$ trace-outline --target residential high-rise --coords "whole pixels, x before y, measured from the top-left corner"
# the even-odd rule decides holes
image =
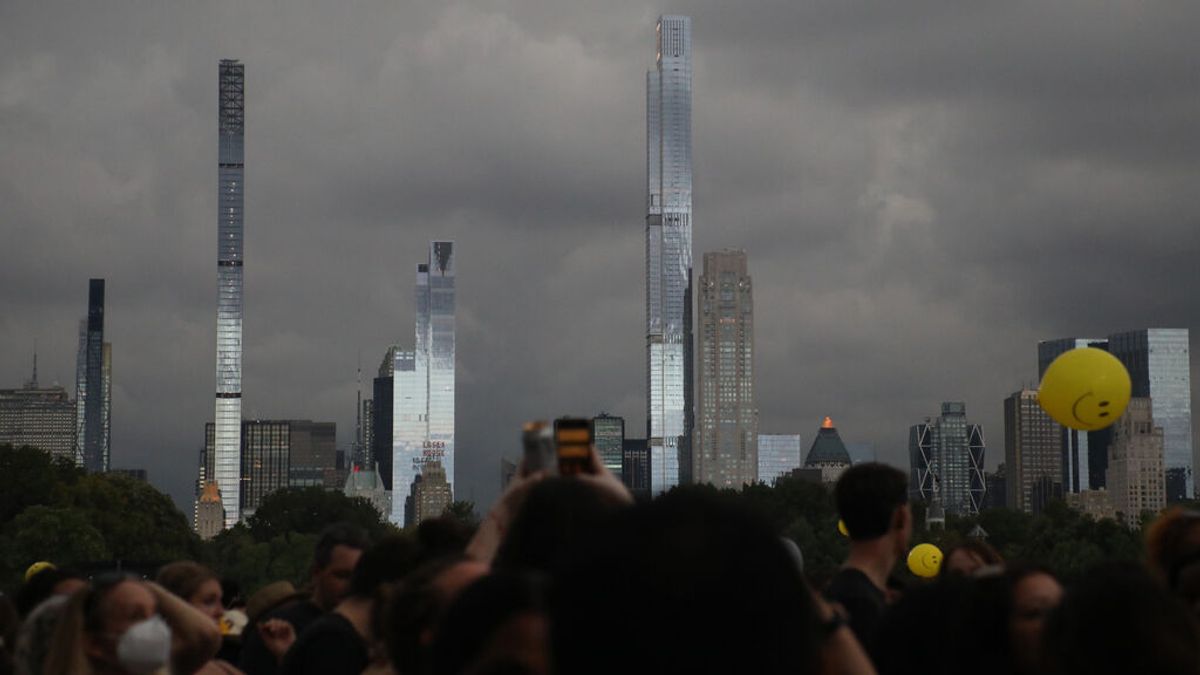
[[[912,499],[925,501],[933,507],[940,507],[948,514],[968,515],[977,513],[982,505],[986,487],[984,481],[985,442],[982,425],[967,423],[964,402],[944,402],[941,407],[941,415],[910,428],[909,448],[911,469],[910,494]]]
[[[647,419],[651,489],[655,495],[692,478],[690,468],[693,419],[692,252],[692,143],[691,132],[692,80],[691,17],[660,16],[656,28],[657,51],[656,68],[647,72],[647,213],[646,221]]]
[[[64,388],[56,384],[49,387],[40,387],[38,380],[35,354],[33,376],[22,389],[0,390],[0,445],[10,444],[14,447],[30,446],[46,452],[55,458],[70,462],[75,462],[76,407]]]
[[[744,251],[726,250],[704,254],[698,305],[699,319],[698,425],[692,456],[693,479],[697,482],[736,488],[758,481],[758,411],[755,399],[753,355],[753,311],[752,286]]]
[[[1032,491],[1039,480],[1045,478],[1062,486],[1065,492],[1063,468],[1063,429],[1039,406],[1037,390],[1024,388],[1005,399],[1004,404],[1006,487],[1008,491],[1006,502],[1009,508],[1033,514]]]
[[[801,435],[796,434],[758,434],[758,481],[772,486],[777,479],[801,467],[802,463]]]
[[[444,470],[446,483],[452,494],[454,483],[455,416],[455,268],[454,243],[447,241],[434,241],[430,244],[428,262],[418,264],[414,297],[416,331],[413,351],[396,351],[393,370],[393,461],[392,465],[393,493],[412,487],[414,479],[434,463]],[[398,524],[410,522],[414,514],[406,514],[407,500],[393,499],[392,522]]]
[[[804,462],[804,468],[819,470],[822,484],[835,484],[843,472],[852,465],[851,457],[830,417],[826,416],[823,422]]]
[[[1089,438],[1095,438],[1097,434],[1071,428],[1053,423],[1060,436],[1062,452],[1061,467],[1063,490],[1068,494],[1103,486],[1104,469],[1107,461],[1102,443],[1089,443]],[[1061,338],[1038,342],[1038,375],[1039,381],[1051,363],[1062,354],[1077,348],[1095,347],[1107,349],[1107,340],[1082,338]]]
[[[218,82],[219,104],[218,130],[219,134],[217,246],[218,281],[217,324],[214,473],[210,474],[217,484],[225,512],[225,528],[235,525],[243,510],[240,503],[241,441],[243,270],[244,120],[244,65],[235,60],[220,60]]]
[[[105,279],[90,279],[87,318],[81,322],[80,341],[76,372],[76,462],[88,471],[101,472],[108,470],[110,461],[111,369],[111,350],[104,337]]]
[[[1150,328],[1108,335],[1108,350],[1125,365],[1132,379],[1132,397],[1152,399],[1153,425],[1162,428],[1166,482],[1166,498],[1169,503],[1195,496],[1194,453],[1192,434],[1189,333],[1187,328]]]
[[[592,419],[594,444],[598,455],[601,461],[614,476],[620,479],[622,474],[623,449],[625,429],[623,418],[609,415],[602,413],[601,415]]]
[[[1130,402],[1125,412],[1113,426],[1113,439],[1109,449],[1110,455],[1107,478],[1107,493],[1113,509],[1121,520],[1131,527],[1139,527],[1142,512],[1156,513],[1166,507],[1166,478],[1168,474],[1164,464],[1165,430],[1157,424],[1151,399],[1135,397]]]

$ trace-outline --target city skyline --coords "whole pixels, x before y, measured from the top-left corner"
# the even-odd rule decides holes
[[[155,483],[190,501],[203,422],[212,417],[212,251],[213,75],[218,58],[236,55],[251,68],[246,244],[245,417],[333,419],[351,441],[357,353],[377,356],[406,331],[411,289],[395,261],[418,260],[428,240],[443,237],[463,244],[460,304],[460,466],[468,467],[461,496],[485,503],[494,492],[496,456],[516,454],[519,422],[573,411],[621,414],[630,430],[644,428],[644,86],[655,15],[667,11],[691,14],[696,35],[695,192],[702,217],[693,250],[744,247],[755,270],[762,429],[807,434],[831,414],[848,442],[872,442],[883,460],[904,466],[903,430],[947,400],[965,400],[998,449],[1002,397],[1036,378],[1029,352],[1039,339],[1154,326],[1200,326],[1200,312],[1182,291],[1195,287],[1197,235],[1189,196],[1198,155],[1178,90],[1186,81],[1195,8],[1128,10],[1142,20],[1125,21],[1097,7],[1049,16],[1026,8],[906,8],[905,12],[848,6],[834,16],[815,8],[765,4],[749,10],[684,3],[669,7],[619,2],[572,11],[519,2],[502,11],[480,6],[366,6],[360,14],[317,8],[173,8],[135,18],[121,8],[15,6],[6,16],[14,34],[2,50],[5,230],[1,381],[17,387],[37,341],[43,381],[71,385],[81,286],[92,276],[109,280],[106,332],[115,347],[113,466],[145,466]],[[968,50],[948,37],[965,31],[988,37]]]

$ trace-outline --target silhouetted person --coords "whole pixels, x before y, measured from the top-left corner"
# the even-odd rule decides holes
[[[549,672],[549,626],[546,611],[544,583],[535,575],[522,573],[501,572],[482,577],[466,588],[449,608],[438,626],[433,645],[433,675],[458,675],[464,673],[521,673],[527,675],[543,675]]]
[[[374,620],[377,632],[382,635],[388,657],[395,671],[403,675],[427,675],[432,672],[432,650],[436,629],[447,610],[463,590],[488,573],[488,565],[460,554],[429,562],[413,572],[397,585],[384,605],[376,613]]]
[[[887,605],[888,578],[898,560],[906,554],[912,530],[912,517],[907,498],[907,479],[904,473],[892,467],[877,463],[866,463],[852,467],[844,472],[836,484],[834,494],[838,512],[849,534],[849,555],[841,570],[831,579],[824,591],[825,597],[845,609],[851,629],[862,643],[870,649],[871,640]]]

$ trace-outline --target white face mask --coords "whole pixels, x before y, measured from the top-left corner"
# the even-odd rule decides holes
[[[171,646],[171,629],[161,616],[156,615],[133,625],[122,634],[117,644],[117,658],[121,666],[130,671],[139,675],[148,675],[166,666],[170,658]]]

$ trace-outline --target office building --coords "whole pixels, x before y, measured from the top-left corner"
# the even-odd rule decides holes
[[[415,476],[411,484],[410,507],[405,510],[411,519],[403,523],[405,527],[418,525],[427,520],[440,517],[452,502],[452,488],[448,481],[443,462],[436,458],[425,462],[421,472]]]
[[[758,460],[757,473],[759,482],[769,485],[773,485],[777,479],[801,467],[802,463],[801,435],[797,434],[758,434]]]
[[[622,470],[624,435],[624,418],[613,416],[602,413],[601,415],[592,419],[594,444],[598,455],[601,461],[610,472],[619,479],[621,478]]]
[[[418,264],[414,297],[415,315],[415,337],[413,351],[396,351],[393,366],[392,434],[393,458],[392,464],[393,492],[413,485],[414,478],[434,464],[440,465],[451,494],[454,486],[455,412],[455,243],[448,241],[432,241],[429,247],[428,262]],[[414,514],[407,514],[407,500],[393,499],[392,523],[412,522]]]
[[[985,473],[985,492],[983,509],[1002,509],[1009,508],[1008,495],[1008,479],[1006,465],[1002,462],[994,473]]]
[[[637,500],[647,499],[651,497],[650,458],[650,452],[647,439],[627,438],[623,442],[622,459],[622,481]]]
[[[983,469],[985,458],[985,443],[982,425],[968,423],[964,402],[944,402],[941,407],[941,415],[936,418],[926,418],[924,422],[910,427],[909,448],[911,473],[910,482],[910,498],[920,500],[944,510],[946,514],[965,515],[977,514],[982,505],[985,492]]]
[[[1116,517],[1110,498],[1106,489],[1102,488],[1095,490],[1085,490],[1078,493],[1069,493],[1065,495],[1065,500],[1068,506],[1096,520],[1108,518],[1112,519]]]
[[[218,276],[215,421],[215,439],[212,478],[217,484],[225,511],[227,529],[237,523],[243,508],[240,502],[241,437],[243,278],[244,118],[244,65],[235,60],[223,59],[219,65],[218,90],[219,98],[217,258]]]
[[[692,139],[691,135],[692,79],[691,18],[683,16],[661,16],[656,25],[656,67],[647,73],[647,166],[646,273],[647,425],[652,493],[659,494],[684,481],[690,481],[691,441],[693,423],[692,232]]]
[[[0,390],[0,445],[10,444],[15,448],[27,446],[43,450],[55,458],[75,463],[76,406],[63,387],[56,385],[42,388],[37,380],[36,354],[32,379],[21,389]]]
[[[831,418],[826,415],[804,462],[804,468],[820,470],[821,482],[830,485],[835,484],[843,472],[851,466],[851,458]]]
[[[1150,328],[1108,335],[1108,350],[1125,365],[1132,379],[1132,397],[1152,399],[1153,425],[1162,429],[1167,502],[1193,498],[1195,494],[1194,458],[1192,438],[1189,329]]]
[[[111,401],[111,348],[104,340],[105,279],[90,279],[87,316],[81,323],[76,372],[76,463],[90,472],[103,472],[108,470],[110,461]]]
[[[1109,450],[1109,461],[1107,477],[1107,493],[1116,516],[1132,528],[1139,527],[1141,515],[1145,512],[1156,514],[1167,506],[1166,479],[1168,472],[1165,466],[1165,430],[1158,426],[1151,399],[1135,397],[1130,402],[1125,412],[1113,426],[1113,438]]]
[[[1032,495],[1035,484],[1044,478],[1061,486],[1061,491],[1066,491],[1063,470],[1063,427],[1054,422],[1038,403],[1038,391],[1033,389],[1024,388],[1004,400],[1005,450],[1005,466],[1008,472],[1007,488],[1009,493],[1006,500],[1009,507],[1029,513],[1034,513]]]
[[[393,415],[394,361],[398,346],[392,345],[386,351],[378,370],[377,376],[373,380],[373,396],[371,402],[371,453],[375,467],[386,489],[392,490]]]
[[[752,287],[744,251],[726,250],[704,254],[698,304],[699,321],[698,422],[691,463],[693,478],[696,482],[735,488],[758,482],[758,411],[755,398],[753,357],[753,310]]]

